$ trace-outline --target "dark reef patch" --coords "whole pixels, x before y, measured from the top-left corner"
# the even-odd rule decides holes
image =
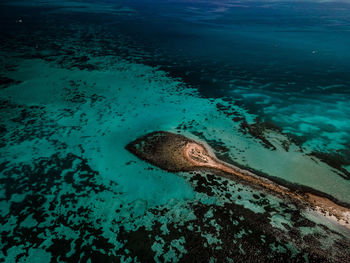
[[[350,165],[350,157],[345,157],[341,154],[335,153],[317,152],[315,151],[311,153],[308,155],[313,156],[326,163],[330,166],[339,171],[337,174],[343,178],[347,180],[350,180],[350,172],[343,168],[343,165]],[[346,156],[348,156],[349,155],[344,155]]]
[[[1,251],[7,257],[8,249],[15,246],[20,247],[26,247],[26,252],[18,256],[17,260],[24,259],[28,256],[28,250],[32,247],[43,247],[52,254],[51,262],[57,262],[57,258],[69,262],[86,261],[90,258],[94,262],[100,262],[95,259],[107,258],[101,251],[114,247],[107,239],[102,236],[102,230],[93,226],[90,222],[93,218],[90,218],[91,209],[89,203],[79,203],[78,198],[87,197],[93,198],[94,194],[105,191],[111,191],[110,186],[99,182],[98,174],[87,165],[86,161],[72,154],[62,157],[56,155],[38,160],[32,165],[21,165],[14,167],[7,167],[7,163],[2,163],[4,169],[0,178],[0,184],[5,191],[4,196],[0,201],[6,200],[10,204],[8,214],[0,216],[0,224],[4,225],[12,218],[16,219],[13,225],[13,231],[10,235],[7,231],[1,230],[0,233],[2,242]],[[69,229],[79,238],[65,238],[61,228]],[[34,219],[32,226],[23,225],[24,221],[30,217]],[[65,255],[71,251],[72,243],[75,248],[69,257]],[[14,196],[23,196],[20,200],[14,201]],[[51,239],[51,245],[44,245],[47,239]],[[71,192],[71,195],[61,195],[67,191]],[[91,242],[85,242],[90,238]]]
[[[195,190],[196,199],[174,200],[164,204],[151,207],[146,203],[144,212],[135,213],[135,204],[128,201],[116,183],[102,178],[83,157],[71,153],[68,145],[52,138],[55,133],[77,131],[86,123],[87,116],[83,114],[77,118],[78,125],[70,127],[60,126],[58,121],[61,116],[73,116],[77,107],[83,103],[88,103],[92,106],[105,98],[96,94],[88,95],[86,91],[95,89],[82,81],[72,81],[68,79],[62,96],[69,105],[57,116],[50,118],[50,111],[41,105],[19,105],[7,100],[0,99],[1,120],[0,127],[0,148],[38,139],[49,140],[55,154],[32,160],[28,163],[0,158],[0,263],[6,259],[21,262],[27,261],[33,249],[44,251],[47,260],[51,258],[51,262],[121,262],[125,261],[158,262],[172,261],[187,262],[208,262],[212,260],[219,262],[302,262],[347,262],[350,257],[350,238],[331,230],[325,225],[312,223],[294,204],[283,202],[274,203],[274,198],[242,183],[219,177],[211,171],[184,172],[184,177]],[[39,59],[65,69],[93,71],[108,68],[108,56],[117,56],[128,61],[154,65],[199,90],[203,96],[211,96],[210,90],[220,91],[234,75],[240,76],[237,85],[248,86],[248,81],[258,73],[263,84],[266,71],[253,67],[246,75],[241,67],[233,68],[229,65],[218,66],[215,62],[192,61],[179,53],[176,57],[166,57],[165,51],[129,38],[122,32],[128,30],[126,17],[118,17],[121,23],[116,26],[115,19],[122,13],[128,13],[133,11],[120,11],[107,15],[72,12],[65,13],[65,8],[49,7],[20,7],[16,9],[0,6],[1,36],[0,47],[3,53],[16,52],[13,57],[18,58]],[[264,134],[274,128],[262,121],[251,124],[239,113],[220,103],[216,107],[235,122],[244,125],[242,129],[268,148],[273,149]],[[4,70],[0,78],[0,89],[10,89],[21,82],[6,76],[17,67],[15,61],[9,61],[2,66]],[[203,138],[215,151],[220,159],[236,165],[225,143]],[[193,120],[178,125],[177,129],[192,132],[197,123]],[[276,181],[298,191],[321,193],[272,178]],[[333,73],[329,73],[333,81],[342,82]],[[272,222],[275,217],[283,221],[279,226]],[[24,23],[14,22],[25,14]],[[301,77],[296,74],[297,83],[304,84]],[[211,75],[216,75],[223,82],[212,80]],[[118,61],[112,60],[113,67],[119,67]],[[126,163],[132,170],[134,160]],[[285,142],[284,149],[288,151],[289,142]],[[160,149],[148,148],[156,154]],[[288,79],[281,78],[279,83],[285,83]],[[101,102],[101,109],[108,110],[105,105]],[[335,168],[342,166],[335,160]],[[169,164],[163,159],[163,168]],[[85,146],[79,145],[82,154]],[[14,250],[20,251],[14,258]],[[223,92],[214,96],[224,96]],[[205,137],[197,132],[198,137]],[[323,195],[332,200],[331,196]],[[307,234],[303,233],[305,227]]]
[[[167,223],[168,233],[164,234],[161,228],[162,224],[157,223],[152,226],[152,230],[146,230],[143,226],[129,233],[128,236],[133,235],[141,237],[146,240],[136,248],[127,243],[126,248],[136,257],[139,251],[148,251],[143,255],[148,258],[150,248],[144,248],[155,243],[162,244],[165,252],[169,250],[171,241],[184,239],[182,251],[174,247],[173,250],[180,262],[207,262],[210,258],[222,263],[231,259],[235,262],[305,262],[306,257],[311,262],[341,262],[347,258],[348,254],[342,247],[350,245],[349,241],[344,240],[343,245],[339,243],[330,250],[322,248],[322,243],[318,240],[326,238],[327,232],[331,235],[332,231],[325,229],[326,233],[316,235],[310,234],[302,238],[301,226],[313,228],[317,226],[300,214],[297,208],[286,206],[284,213],[292,217],[292,227],[288,225],[286,231],[273,227],[270,222],[272,214],[279,212],[265,198],[264,213],[258,214],[236,203],[232,200],[221,205],[214,205],[199,203],[190,204],[196,219],[175,223]],[[200,192],[213,196],[213,192],[225,192],[228,179],[219,179],[211,174],[203,175],[196,173],[189,178],[195,185],[200,184]],[[151,211],[159,217],[171,214],[168,209],[159,209]],[[162,253],[158,260],[165,262],[167,257]]]
[[[322,231],[304,236],[300,227],[308,227],[315,230],[319,227],[301,214],[298,207],[288,204],[281,205],[282,210],[274,206],[265,195],[253,191],[248,202],[263,207],[265,212],[257,213],[237,203],[232,188],[236,183],[211,173],[187,173],[186,177],[196,190],[209,198],[220,198],[225,201],[220,204],[208,204],[195,200],[189,200],[182,205],[196,217],[184,220],[173,220],[175,209],[166,205],[148,209],[147,213],[136,216],[131,215],[132,204],[120,204],[118,209],[110,214],[108,230],[115,238],[111,240],[105,235],[106,219],[94,217],[94,204],[98,200],[103,203],[108,201],[100,193],[109,193],[117,201],[121,193],[115,190],[115,183],[102,180],[97,172],[92,170],[84,159],[72,154],[61,156],[56,154],[48,158],[40,158],[31,165],[19,165],[11,168],[7,163],[1,163],[0,185],[5,189],[4,196],[0,201],[6,201],[10,204],[8,213],[0,216],[0,224],[4,224],[14,217],[12,234],[5,230],[0,231],[2,243],[1,250],[5,257],[12,246],[23,247],[23,253],[18,256],[18,260],[25,259],[28,255],[30,248],[35,247],[43,249],[52,256],[50,262],[55,262],[58,257],[66,262],[88,261],[95,262],[119,262],[123,258],[136,258],[142,262],[152,262],[157,258],[161,261],[167,261],[166,252],[173,251],[180,262],[206,262],[211,258],[219,262],[231,259],[238,262],[304,262],[306,257],[312,262],[327,262],[331,256],[331,262],[343,262],[350,256],[345,248],[350,246],[350,241],[346,238],[322,225]],[[285,225],[286,231],[271,225],[271,218],[275,213],[291,218],[291,226]],[[330,234],[341,240],[329,248],[324,248],[320,240],[326,239]],[[150,212],[153,216],[152,226],[134,224],[141,219],[146,220]],[[154,251],[154,244],[161,246],[162,254]],[[126,220],[120,218],[121,211],[128,216]],[[30,226],[26,222],[29,217],[34,218]],[[123,224],[136,226],[127,230]],[[69,236],[65,235],[67,229],[73,234]],[[179,245],[174,247],[175,240],[179,240]],[[241,195],[245,195],[243,189],[239,188]],[[80,201],[86,197],[90,202]],[[121,245],[116,247],[115,241]],[[49,238],[49,245],[45,245]]]
[[[0,89],[8,88],[8,87],[12,85],[16,85],[21,83],[21,81],[17,81],[13,79],[6,77],[0,75]]]

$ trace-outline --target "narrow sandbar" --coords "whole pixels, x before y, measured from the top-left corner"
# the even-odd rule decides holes
[[[173,172],[202,170],[205,169],[216,170],[218,175],[226,177],[233,180],[238,179],[254,187],[266,190],[271,193],[290,200],[305,208],[309,208],[350,229],[350,209],[346,207],[342,206],[323,196],[312,193],[296,191],[276,183],[268,179],[257,175],[249,171],[219,160],[208,146],[201,142],[190,139],[184,136],[167,132],[160,131],[148,134],[132,142],[126,146],[126,149],[140,158],[165,170]]]

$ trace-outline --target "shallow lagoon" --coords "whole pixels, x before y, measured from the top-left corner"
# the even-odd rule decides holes
[[[112,2],[98,3],[54,2],[28,4],[19,2],[1,7],[1,112],[1,229],[1,256],[7,263],[16,258],[30,261],[39,258],[44,262],[65,261],[131,260],[188,261],[194,257],[222,260],[255,260],[258,253],[264,262],[273,257],[280,260],[293,258],[297,261],[332,256],[335,262],[341,262],[347,255],[341,244],[349,244],[348,231],[316,214],[304,211],[271,195],[253,190],[239,183],[220,179],[207,174],[174,174],[162,171],[138,159],[123,148],[127,143],[151,131],[162,130],[181,133],[191,138],[207,141],[221,158],[283,180],[319,190],[343,202],[348,202],[350,195],[349,179],[339,171],[308,153],[315,151],[340,154],[344,159],[342,165],[348,163],[348,82],[347,19],[343,10],[330,3],[320,4],[310,3],[311,11],[299,4],[290,13],[288,7],[274,3],[269,6],[251,2],[252,8],[224,6],[217,3],[130,3]],[[279,129],[269,127],[262,132],[271,146],[241,127],[242,120],[254,125],[257,117],[262,121],[272,121]],[[319,13],[329,7],[343,15],[341,21],[335,22],[333,17],[322,18]],[[263,8],[268,10],[265,18],[254,20]],[[277,30],[273,20],[276,16],[282,18]],[[265,240],[252,247],[255,240]],[[293,12],[303,15],[295,19]]]

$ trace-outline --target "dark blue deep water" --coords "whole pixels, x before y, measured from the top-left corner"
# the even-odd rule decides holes
[[[349,102],[350,70],[350,16],[349,12],[350,4],[346,3],[286,2],[274,1],[270,3],[250,1],[246,2],[202,1],[168,1],[160,3],[146,4],[135,3],[136,16],[122,23],[118,21],[115,26],[119,28],[145,50],[149,51],[151,57],[145,61],[153,65],[159,65],[165,70],[195,86],[204,97],[223,97],[235,101],[264,120],[273,122],[288,132],[310,139],[310,145],[313,149],[334,151],[346,149],[349,156],[350,106]]]
[[[226,98],[239,104],[251,113],[256,114],[264,121],[272,122],[295,135],[307,137],[309,146],[316,151],[345,151],[348,163],[350,122],[349,86],[350,80],[350,31],[350,3],[345,2],[291,1],[244,1],[102,1],[79,1],[61,5],[51,1],[47,3],[32,3],[32,9],[24,12],[36,12],[41,8],[39,17],[34,20],[30,19],[32,30],[35,30],[37,19],[50,23],[70,24],[83,23],[99,27],[113,37],[117,38],[121,36],[128,42],[127,47],[135,49],[131,53],[125,50],[117,55],[148,65],[157,66],[198,89],[202,96],[210,98]],[[21,7],[14,8],[4,7],[2,21],[3,26],[12,21],[6,10],[13,14],[13,19],[22,15]],[[72,12],[57,19],[58,14],[48,14],[56,6],[62,12]],[[87,35],[86,42],[92,40]]]
[[[149,132],[168,131],[206,142],[220,159],[266,177],[298,193],[313,193],[327,198],[344,207],[350,208],[350,1],[210,0],[129,0],[80,1],[76,0],[1,0],[0,5],[0,262],[324,262],[350,262],[350,214],[345,213],[342,221],[282,196],[234,178],[222,178],[214,171],[170,173],[139,159],[124,148],[127,144]]]

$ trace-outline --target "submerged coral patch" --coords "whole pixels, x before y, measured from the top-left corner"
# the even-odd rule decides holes
[[[289,197],[230,173],[227,169],[234,166],[260,177],[262,182],[285,187],[297,195],[319,202],[327,198],[336,210],[349,201],[350,181],[344,174],[348,169],[348,103],[346,89],[348,78],[338,61],[347,62],[346,45],[339,59],[332,60],[332,70],[324,74],[324,63],[316,59],[335,50],[327,28],[324,40],[322,31],[317,31],[321,39],[311,43],[298,36],[308,37],[312,32],[298,32],[282,18],[280,31],[270,25],[269,16],[248,16],[252,10],[264,10],[274,17],[283,5],[273,4],[276,8],[267,8],[255,2],[245,3],[254,9],[237,6],[236,13],[228,7],[213,8],[212,3],[176,2],[176,6],[170,1],[148,5],[140,1],[106,3],[102,1],[40,1],[4,0],[0,5],[0,262],[187,262],[195,260],[206,262],[275,262],[346,262],[349,258],[349,231],[334,220],[337,215],[331,211],[310,209]],[[276,41],[296,40],[307,50],[309,65],[318,65],[318,71],[298,69],[294,52],[285,61],[283,50],[293,50],[299,54],[294,42],[281,48],[275,46]],[[349,15],[329,4],[330,16],[291,16],[296,19],[338,21],[330,19],[335,14]],[[313,44],[324,47],[328,52],[310,52]],[[338,43],[347,43],[345,31],[340,30]],[[214,48],[219,44],[224,44],[222,49]]]
[[[332,215],[339,223],[345,226],[350,230],[350,206],[347,202],[343,207],[337,199],[335,203],[331,200],[323,193],[318,194],[312,189],[300,193],[299,191],[289,189],[285,186],[277,184],[274,182],[233,165],[222,161],[217,158],[209,147],[200,142],[189,139],[182,135],[159,131],[148,134],[128,144],[125,148],[140,158],[145,160],[165,170],[178,172],[181,171],[198,171],[204,169],[213,170],[218,174],[229,178],[241,180],[250,185],[270,192],[281,197],[286,198],[286,201],[297,202],[301,207],[313,209],[314,211],[321,212],[326,216]]]

